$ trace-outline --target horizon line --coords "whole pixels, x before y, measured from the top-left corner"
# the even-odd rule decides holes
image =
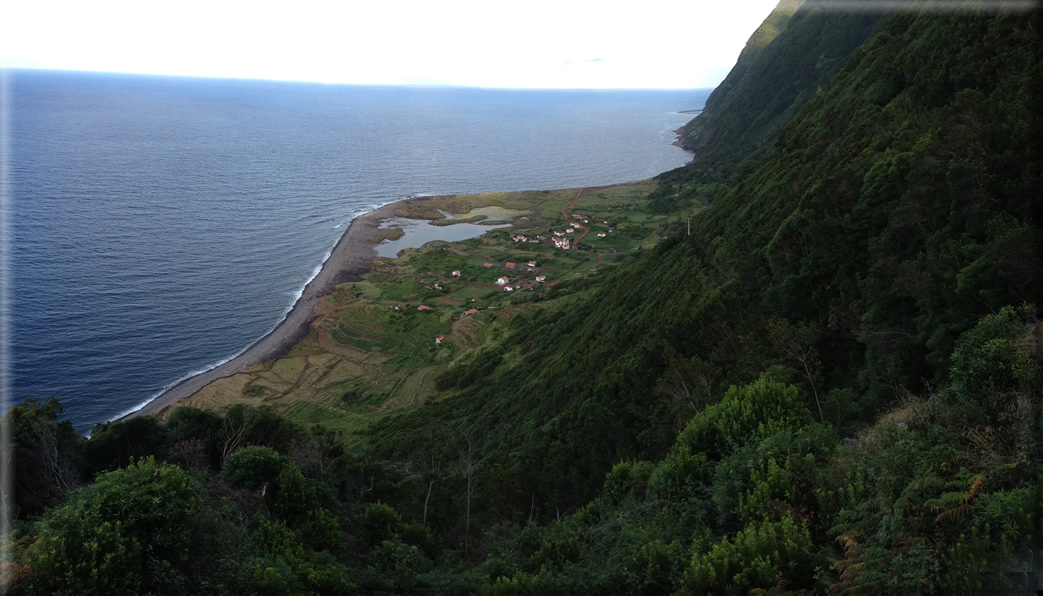
[[[0,64],[0,71],[29,71],[67,73],[100,74],[160,77],[239,81],[253,81],[279,83],[298,83],[333,86],[378,87],[440,88],[477,89],[515,91],[694,91],[715,89],[720,83],[711,86],[675,87],[581,87],[497,86],[450,83],[378,83],[327,81],[308,79],[297,79],[264,77],[150,72],[32,66],[8,66]]]

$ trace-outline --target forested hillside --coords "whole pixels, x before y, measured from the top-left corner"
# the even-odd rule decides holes
[[[703,114],[689,122],[681,131],[681,144],[696,153],[699,163],[698,167],[683,168],[661,176],[661,180],[672,182],[696,180],[700,182],[719,180],[771,147],[781,128],[829,79],[867,38],[884,15],[878,12],[830,11],[820,2],[804,2],[800,0],[783,0],[755,32],[740,55],[735,66],[707,100]]]
[[[691,227],[612,269],[546,290],[542,307],[500,322],[482,346],[437,378],[438,398],[385,420],[350,442],[318,425],[305,429],[263,410],[237,406],[222,414],[181,407],[164,424],[148,417],[99,427],[87,442],[61,421],[57,402],[30,402],[13,410],[18,518],[12,542],[16,561],[3,569],[14,593],[421,593],[426,594],[727,593],[1036,593],[1040,547],[1043,325],[1039,321],[1043,280],[1039,87],[1043,72],[1040,13],[829,14],[818,9],[771,21],[780,34],[744,60],[745,72],[703,113],[705,146],[687,168],[665,174],[648,200],[668,211],[672,200],[705,199],[709,206]]]

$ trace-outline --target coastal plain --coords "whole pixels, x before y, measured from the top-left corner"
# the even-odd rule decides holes
[[[632,254],[652,247],[668,233],[680,233],[685,218],[697,212],[659,215],[648,209],[647,198],[657,182],[648,180],[620,185],[575,189],[406,198],[356,218],[284,320],[271,332],[232,360],[177,384],[127,418],[147,414],[165,418],[176,404],[221,411],[235,404],[268,405],[292,419],[350,433],[361,429],[384,413],[420,405],[436,394],[435,380],[440,373],[478,348],[501,320],[541,307],[562,295],[559,284],[593,275]],[[465,227],[474,227],[478,236],[450,242],[438,238],[454,237],[450,230]],[[392,245],[409,245],[392,256],[378,256],[378,248]],[[554,238],[571,240],[567,250],[555,246]]]

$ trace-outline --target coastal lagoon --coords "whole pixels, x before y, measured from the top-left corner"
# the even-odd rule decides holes
[[[381,229],[398,228],[404,232],[403,236],[394,240],[384,240],[375,247],[378,257],[395,258],[401,250],[409,248],[419,248],[428,242],[437,241],[455,242],[477,237],[492,229],[507,227],[511,224],[489,224],[457,223],[450,225],[434,225],[426,220],[398,218],[391,218],[382,222]]]
[[[411,194],[445,194],[593,186],[643,179],[685,164],[691,156],[672,144],[675,130],[691,118],[677,111],[701,108],[709,91],[532,91],[405,87],[364,87],[302,83],[14,70],[9,73],[13,272],[12,399],[56,396],[79,431],[132,410],[180,379],[233,357],[279,323],[355,216]]]

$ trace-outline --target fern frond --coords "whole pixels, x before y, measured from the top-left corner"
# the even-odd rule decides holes
[[[967,501],[973,498],[981,489],[985,484],[986,480],[985,475],[979,474],[972,483],[968,494]]]
[[[943,521],[956,520],[971,511],[971,506],[967,504],[964,504],[949,510],[942,513],[937,516],[935,522],[940,523]]]

